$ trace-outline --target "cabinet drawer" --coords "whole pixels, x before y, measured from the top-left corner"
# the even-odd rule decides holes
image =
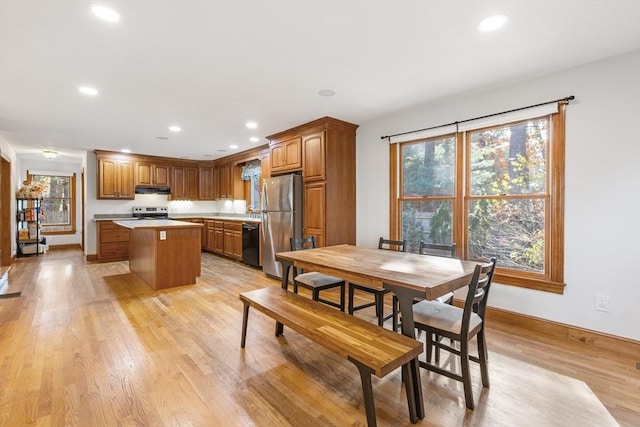
[[[224,222],[222,221],[213,221],[214,227],[215,228],[224,228]]]
[[[113,230],[102,230],[101,235],[101,243],[122,242],[129,242],[129,230],[119,227],[119,229]]]
[[[129,242],[115,242],[113,243],[102,243],[100,246],[100,253],[102,258],[117,258],[121,257],[128,258],[129,254]]]
[[[100,231],[111,230],[127,230],[127,229],[116,224],[112,221],[100,221],[99,223],[99,227]]]
[[[224,222],[224,228],[225,230],[240,231],[241,233],[242,229],[242,223],[240,222]]]

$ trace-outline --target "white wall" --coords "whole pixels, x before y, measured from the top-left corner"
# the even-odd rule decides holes
[[[522,82],[428,105],[418,106],[360,125],[357,135],[357,244],[374,247],[378,237],[389,234],[388,169],[388,145],[380,136],[429,127],[574,95],[576,99],[567,108],[566,148],[565,251],[565,292],[561,295],[497,284],[493,288],[489,304],[503,309],[618,336],[640,340],[640,270],[640,222],[638,218],[640,205],[640,50],[631,53]],[[610,296],[610,313],[595,311],[595,294]]]

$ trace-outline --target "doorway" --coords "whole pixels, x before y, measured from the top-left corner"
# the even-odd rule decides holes
[[[0,156],[0,240],[0,266],[9,266],[12,262],[12,253],[11,249],[12,245],[12,212],[11,203],[13,191],[11,185],[11,163]]]

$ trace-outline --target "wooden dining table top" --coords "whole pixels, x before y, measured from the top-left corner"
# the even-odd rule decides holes
[[[316,271],[343,278],[347,281],[369,286],[373,288],[382,289],[384,283],[400,286],[408,290],[414,291],[415,295],[431,300],[469,284],[477,262],[434,256],[387,250],[375,249],[349,245],[338,245],[313,249],[276,253],[276,259],[292,261],[294,267],[301,268],[307,271]]]

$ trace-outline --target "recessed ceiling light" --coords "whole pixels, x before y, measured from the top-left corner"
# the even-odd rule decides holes
[[[156,139],[164,140],[168,140],[169,139],[168,137],[160,136],[156,136]]]
[[[257,137],[251,137],[249,140],[254,143],[258,142],[261,140]]]
[[[110,22],[118,22],[120,19],[120,15],[114,10],[108,7],[100,5],[94,5],[91,9],[92,13],[97,17],[105,21]]]
[[[486,32],[495,30],[504,26],[509,19],[507,15],[502,14],[493,15],[488,17],[481,21],[477,28],[481,31]]]
[[[131,150],[129,149],[121,149],[121,152],[124,153],[131,153]]]
[[[238,147],[238,145],[235,145],[233,144],[228,147],[232,149],[237,149]]]
[[[86,86],[82,86],[78,88],[78,89],[80,93],[91,96],[94,96],[98,94],[98,90],[92,87]]]
[[[209,154],[203,154],[203,157],[213,157],[213,155]]]
[[[169,127],[169,130],[173,132],[181,132],[181,127],[174,125]]]
[[[254,129],[258,127],[256,126],[258,126],[256,122],[247,122],[246,125],[247,128]]]
[[[335,91],[334,91],[330,89],[323,89],[319,91],[318,94],[325,97],[330,97],[335,95]]]

